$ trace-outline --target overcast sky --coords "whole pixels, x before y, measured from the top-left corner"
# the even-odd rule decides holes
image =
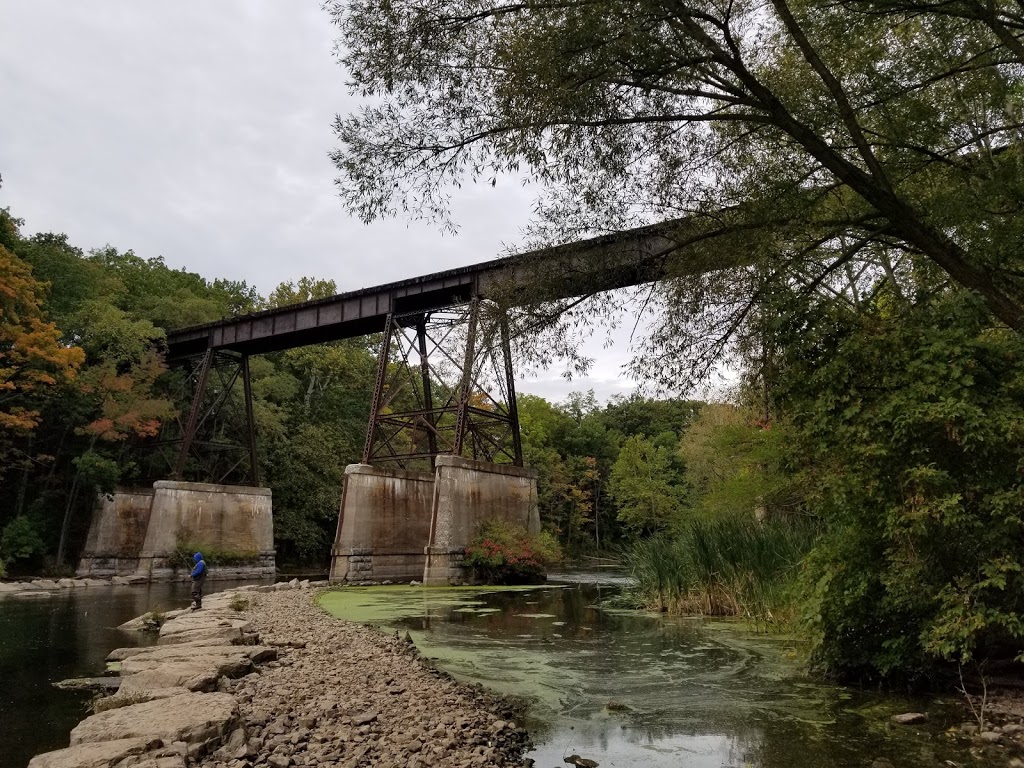
[[[108,244],[213,278],[244,279],[265,294],[281,282],[307,275],[333,279],[343,291],[495,258],[516,247],[529,216],[531,199],[514,181],[463,189],[456,201],[459,235],[442,235],[436,227],[397,220],[365,225],[349,216],[334,192],[335,169],[326,155],[336,144],[330,125],[335,114],[349,112],[358,102],[347,94],[345,73],[332,57],[334,30],[317,0],[224,0],[169,3],[137,0],[0,0],[0,204],[25,220],[26,232],[60,231],[85,250]],[[592,377],[566,382],[554,371],[523,381],[520,388],[558,401],[571,391],[593,388],[601,399],[634,387],[619,371],[629,354],[623,343],[603,350],[600,338],[586,345],[596,363]]]

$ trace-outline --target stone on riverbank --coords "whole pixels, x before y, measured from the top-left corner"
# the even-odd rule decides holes
[[[179,662],[177,663],[165,663],[157,667],[123,677],[118,691],[120,695],[129,696],[147,691],[178,687],[191,691],[209,692],[214,690],[219,676],[217,669],[211,664]]]
[[[103,697],[96,700],[93,705],[93,712],[97,714],[109,710],[167,698],[171,696],[179,695],[189,692],[184,688],[178,687],[170,688],[155,688],[129,693],[118,692],[113,695]]]
[[[237,727],[239,716],[238,706],[234,697],[223,693],[185,693],[180,695],[110,710],[90,716],[71,731],[71,745],[127,739],[161,739],[164,743],[184,742],[190,745],[205,745],[214,740],[222,738]]]
[[[142,739],[126,739],[79,745],[35,756],[29,763],[29,768],[109,768],[130,757],[142,755],[151,749],[162,746],[159,740],[140,738]]]
[[[911,712],[911,713],[896,714],[891,718],[894,723],[902,725],[912,725],[926,722],[928,718],[927,714]]]
[[[515,714],[503,700],[477,687],[465,686],[421,662],[414,645],[367,628],[331,619],[312,603],[310,591],[300,586],[253,596],[241,613],[233,591],[209,596],[209,610],[181,612],[163,624],[157,646],[117,650],[110,654],[122,675],[119,692],[96,702],[93,714],[72,731],[71,748],[35,758],[61,762],[34,762],[32,768],[217,768],[319,766],[396,765],[418,768],[434,765],[507,767],[519,765],[527,735],[509,720]],[[135,739],[158,747],[107,760],[105,745]],[[231,644],[254,640],[256,633],[268,633],[266,645]],[[251,674],[255,664],[263,664],[259,674]],[[187,687],[211,692],[188,692]]]

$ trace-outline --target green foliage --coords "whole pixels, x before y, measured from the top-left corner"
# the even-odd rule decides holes
[[[679,512],[684,492],[679,474],[674,465],[674,447],[658,446],[640,436],[627,438],[611,471],[610,486],[611,493],[618,505],[618,518],[630,530],[640,533],[653,533],[667,529]]]
[[[234,611],[239,612],[243,612],[249,609],[250,605],[250,601],[240,595],[235,595],[229,603],[229,608]]]
[[[626,551],[626,562],[637,582],[635,590],[647,607],[678,613],[739,617],[772,623],[783,623],[793,620],[795,604],[793,590],[802,560],[815,543],[819,528],[807,523],[773,522],[759,523],[748,518],[728,517],[710,522],[695,521],[685,526],[673,537],[662,536],[639,540]]]
[[[829,536],[809,560],[807,619],[815,641],[814,659],[822,668],[846,678],[918,681],[941,661],[964,662],[981,657],[1014,657],[1024,646],[1024,557],[1020,545],[1024,527],[1024,485],[1021,458],[1024,453],[1024,343],[1017,334],[992,326],[976,296],[948,291],[909,306],[881,300],[873,312],[856,315],[821,306],[809,319],[806,312],[788,314],[779,339],[784,342],[786,371],[777,395],[794,416],[798,440],[793,443],[795,459],[812,468],[815,479],[812,503],[828,523]]]
[[[78,471],[81,483],[87,487],[104,494],[112,494],[121,478],[123,466],[117,462],[98,453],[91,451],[74,458],[72,463]]]
[[[749,410],[732,404],[706,404],[682,439],[680,449],[692,488],[689,516],[708,519],[734,514],[744,514],[751,518],[776,517],[798,514],[803,511],[804,492],[801,475],[788,465],[792,428],[784,422],[769,423]]]
[[[34,558],[45,552],[45,544],[39,530],[39,522],[26,516],[18,516],[7,523],[0,532],[0,563],[10,564],[16,561]]]
[[[519,396],[519,409],[526,465],[539,471],[538,492],[542,521],[559,539],[566,550],[576,554],[612,548],[643,529],[643,524],[633,525],[637,516],[620,517],[620,502],[612,493],[613,468],[621,456],[623,441],[635,438],[652,445],[666,474],[658,474],[660,494],[671,499],[671,506],[676,507],[685,494],[684,468],[676,449],[679,438],[699,409],[695,402],[683,400],[652,401],[636,395],[615,398],[602,408],[591,393],[573,393],[564,403],[555,405],[533,395]],[[642,497],[639,485],[634,490]]]
[[[561,560],[561,554],[556,540],[549,534],[543,532],[533,537],[523,527],[498,520],[487,523],[465,551],[465,564],[473,568],[478,579],[485,583],[505,585],[540,583],[544,581],[546,567]]]

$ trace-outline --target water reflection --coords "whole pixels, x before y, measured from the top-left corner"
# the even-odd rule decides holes
[[[616,587],[576,580],[528,590],[435,590],[408,588],[347,589],[324,596],[324,606],[339,616],[409,631],[423,653],[460,678],[483,683],[502,692],[528,696],[534,701],[529,726],[537,744],[533,756],[539,768],[563,766],[563,757],[575,753],[598,761],[603,766],[691,766],[695,768],[734,766],[766,768],[863,766],[885,756],[899,766],[933,766],[963,758],[942,731],[960,720],[960,711],[941,702],[911,701],[825,685],[800,674],[800,647],[790,638],[752,633],[737,625],[601,609],[600,594]],[[890,713],[927,707],[933,718],[926,731],[889,725]]]
[[[48,597],[0,596],[0,765],[23,768],[34,754],[67,746],[70,731],[87,713],[89,694],[56,690],[51,683],[67,678],[102,675],[106,655],[115,647],[154,641],[152,635],[120,632],[115,627],[154,608],[171,609],[187,606],[190,600],[188,583],[176,583],[63,590]]]

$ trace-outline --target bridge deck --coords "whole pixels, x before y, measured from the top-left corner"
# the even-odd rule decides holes
[[[687,229],[688,220],[677,220],[453,269],[301,303],[171,331],[167,335],[168,357],[174,359],[202,353],[209,349],[222,349],[257,354],[382,332],[388,313],[425,311],[488,296],[489,290],[510,280],[531,298],[555,299],[581,295],[585,291],[608,290],[649,282],[659,277],[665,254],[673,249],[678,231]],[[695,272],[727,265],[694,266]]]

